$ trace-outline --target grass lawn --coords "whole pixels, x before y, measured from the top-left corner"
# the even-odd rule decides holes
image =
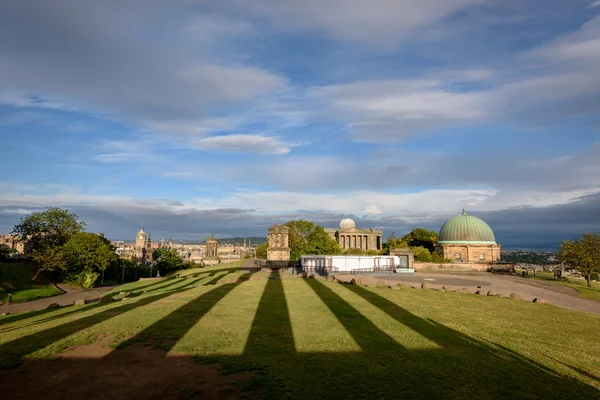
[[[48,392],[47,386],[61,377],[74,390],[79,385],[91,385],[89,368],[95,368],[98,372],[124,364],[128,391],[141,389],[148,372],[129,355],[142,348],[145,356],[153,353],[162,367],[152,383],[191,357],[197,366],[219,365],[221,373],[234,376],[241,371],[252,371],[231,388],[222,387],[220,394],[253,398],[292,398],[323,399],[356,398],[490,399],[501,398],[587,399],[600,398],[600,316],[567,310],[553,306],[500,298],[431,290],[372,288],[262,273],[245,274],[230,265],[184,271],[184,277],[133,283],[117,289],[112,293],[131,298],[125,301],[77,306],[0,317],[0,368],[12,368],[57,357],[66,351],[76,351],[99,341],[109,348],[100,356],[80,351],[78,359],[52,361],[49,365],[55,375],[51,380],[37,379],[29,373],[0,369],[0,385],[9,384],[20,376],[37,382],[26,389],[32,398]],[[155,398],[201,398],[204,388],[217,384],[208,379],[197,378],[194,384],[154,383]],[[110,394],[110,387],[98,382],[92,393]],[[118,384],[120,373],[110,377],[112,387]],[[84,369],[87,377],[78,382],[78,370]],[[178,371],[181,380],[191,367]]]
[[[529,279],[533,279],[546,281],[558,284],[572,288],[578,291],[581,297],[594,300],[600,300],[600,284],[592,282],[590,287],[587,286],[587,282],[583,279],[569,278],[569,282],[555,280],[553,274],[547,272],[539,271],[534,277],[531,273],[528,277]]]
[[[4,302],[8,302],[8,293],[13,294],[12,302],[23,302],[57,295],[63,293],[40,275],[33,283],[31,280],[37,270],[28,263],[14,262],[6,263],[0,262],[0,279],[4,284],[8,283],[9,287],[0,292],[0,303]]]

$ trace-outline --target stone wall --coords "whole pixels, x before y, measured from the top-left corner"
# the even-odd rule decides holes
[[[440,263],[418,262],[414,262],[414,268],[415,272],[428,272],[432,273],[439,272],[486,272],[491,265],[486,263]]]
[[[268,260],[263,263],[259,263],[261,271],[270,272],[275,272],[296,273],[300,268],[300,261],[280,261]]]

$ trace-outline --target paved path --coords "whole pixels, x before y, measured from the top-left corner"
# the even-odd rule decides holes
[[[507,296],[511,293],[516,293],[520,295],[526,300],[530,301],[536,298],[544,298],[554,305],[564,308],[586,312],[600,314],[600,302],[579,297],[578,292],[574,289],[553,283],[523,278],[518,276],[488,274],[476,275],[467,275],[417,273],[413,275],[393,274],[378,275],[377,278],[405,283],[419,288],[422,282],[428,282],[432,288],[440,288],[444,286],[448,289],[459,289],[466,288],[474,292],[479,285],[484,293],[490,290]]]
[[[72,305],[75,300],[80,299],[92,300],[101,297],[106,292],[112,289],[115,286],[101,287],[102,288],[85,289],[77,288],[62,284],[56,284],[59,288],[67,292],[67,293],[42,299],[19,303],[8,304],[0,306],[0,314],[7,312],[12,313],[27,311],[44,309],[50,304],[57,303],[61,306]]]

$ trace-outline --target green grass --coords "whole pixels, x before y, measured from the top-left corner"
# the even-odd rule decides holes
[[[583,279],[569,278],[569,282],[555,280],[553,274],[546,272],[540,271],[542,272],[537,272],[535,276],[531,274],[526,278],[545,281],[550,282],[575,289],[581,297],[594,300],[600,300],[600,284],[591,281],[591,286],[587,287],[587,282]]]
[[[184,277],[155,281],[144,281],[118,288],[116,292],[126,291],[132,298],[122,302],[95,304],[0,317],[0,367],[14,367],[24,358],[53,358],[70,347],[89,344],[109,334],[115,351],[133,346],[148,345],[172,354],[189,355],[200,363],[220,363],[223,373],[251,370],[257,373],[239,386],[251,397],[326,399],[349,398],[490,398],[600,398],[600,344],[597,339],[600,317],[551,306],[501,298],[406,288],[397,290],[331,283],[313,279],[297,279],[287,274],[272,280],[267,273],[243,274],[230,265],[184,271]]]
[[[27,263],[21,263],[17,262],[5,263],[0,262],[0,275],[3,291],[0,291],[0,303],[7,302],[9,298],[8,293],[12,294],[12,302],[23,302],[53,296],[63,293],[40,275],[33,283],[31,280],[36,271],[34,267]]]

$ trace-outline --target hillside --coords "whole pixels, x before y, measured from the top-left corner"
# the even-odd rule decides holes
[[[260,273],[244,274],[238,264],[185,271],[183,277],[138,282],[115,289],[112,295],[128,300],[68,307],[0,317],[0,366],[18,369],[0,371],[0,385],[10,393],[18,389],[22,399],[60,398],[67,385],[74,395],[95,399],[122,398],[150,395],[163,399],[222,397],[323,399],[328,398],[530,398],[599,398],[598,370],[600,351],[597,335],[600,317],[550,306],[501,298],[427,290],[374,288]],[[36,385],[28,384],[31,375],[36,375]]]

